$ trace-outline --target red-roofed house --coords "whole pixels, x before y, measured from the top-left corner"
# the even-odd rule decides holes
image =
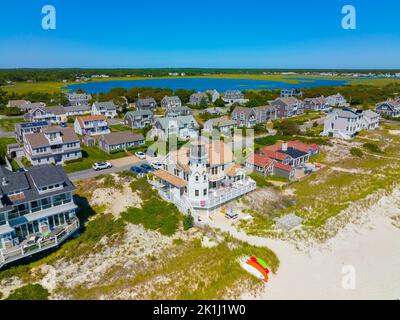
[[[294,177],[296,168],[308,161],[311,156],[319,153],[319,146],[315,144],[307,144],[297,140],[296,140],[264,147],[259,150],[248,157],[246,161],[246,167],[254,170],[265,175],[270,175],[272,174],[284,177],[290,179]]]

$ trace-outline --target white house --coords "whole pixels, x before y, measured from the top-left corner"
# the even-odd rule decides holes
[[[0,268],[23,258],[28,258],[35,254],[58,246],[74,233],[79,227],[79,221],[76,217],[75,211],[78,207],[74,204],[73,193],[76,188],[65,173],[61,166],[45,165],[28,168],[25,172],[11,172],[1,166],[0,171],[0,194],[2,201],[0,208]]]
[[[370,110],[367,110],[363,112],[363,128],[369,130],[373,130],[378,128],[379,127],[379,123],[380,115],[377,113]]]
[[[117,106],[111,101],[107,102],[97,102],[92,105],[92,114],[95,115],[102,115],[108,118],[115,118],[117,115]]]
[[[234,158],[232,150],[228,145],[221,141],[204,142],[200,139],[187,146],[170,153],[161,161],[164,169],[154,172],[152,183],[164,197],[177,205],[185,213],[189,212],[194,213],[194,209],[211,210],[256,189],[256,185],[255,181],[248,177],[244,168],[235,164]]]
[[[337,93],[337,94],[326,97],[326,103],[330,106],[335,107],[346,107],[350,106],[350,105],[343,96],[339,93]]]
[[[76,118],[74,124],[74,129],[77,134],[82,135],[88,135],[92,136],[97,135],[108,134],[111,132],[108,125],[105,115],[93,115],[91,116],[81,116]]]
[[[218,91],[214,89],[215,90],[207,90],[206,93],[210,95],[211,95],[211,102],[215,102],[216,100],[220,98],[220,95]]]
[[[379,115],[371,111],[367,111],[350,109],[335,109],[330,113],[326,117],[324,123],[324,131],[320,134],[323,136],[327,136],[346,139],[350,139],[354,137],[357,133],[363,129],[376,129],[379,125]]]
[[[209,120],[205,122],[204,126],[204,130],[212,133],[213,129],[216,129],[222,133],[230,133],[232,129],[237,128],[238,126],[237,121],[229,119],[224,117],[219,117],[221,118],[214,118]]]
[[[245,95],[239,90],[228,90],[224,92],[224,96],[223,99],[226,103],[231,104],[237,103],[242,104],[246,104],[244,103],[248,102],[248,99],[245,99]]]
[[[32,165],[53,164],[63,164],[67,161],[79,159],[83,156],[80,147],[80,140],[72,128],[64,128],[57,126],[52,126],[50,127],[43,128],[41,132],[27,134],[24,141],[25,155]]]
[[[177,96],[165,96],[161,101],[161,107],[165,109],[174,108],[178,108],[182,106],[182,104],[181,99]]]
[[[165,140],[171,135],[175,135],[182,139],[188,139],[200,136],[199,135],[199,126],[196,120],[192,115],[187,115],[189,116],[169,117],[160,118],[156,120],[150,133],[151,136],[158,136],[160,139]]]

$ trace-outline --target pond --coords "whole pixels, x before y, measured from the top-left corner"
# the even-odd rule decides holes
[[[138,87],[169,88],[173,90],[180,89],[203,91],[211,89],[215,89],[220,92],[228,90],[246,90],[250,89],[257,90],[266,90],[290,88],[305,88],[325,86],[342,86],[349,82],[345,80],[306,79],[300,78],[295,80],[299,81],[298,85],[279,81],[246,79],[206,78],[160,78],[158,79],[130,80],[118,80],[95,82],[90,82],[82,84],[75,84],[62,88],[72,92],[81,89],[88,93],[103,93],[107,92],[113,88],[120,87],[127,89]]]

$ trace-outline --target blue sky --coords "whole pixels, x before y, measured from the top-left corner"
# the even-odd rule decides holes
[[[398,18],[400,11],[400,2],[392,0],[311,0],[299,1],[289,0],[281,1],[259,0],[154,0],[150,1],[124,0],[103,1],[81,0],[20,0],[16,1],[0,1],[0,68],[24,67],[192,67],[245,68],[400,68],[400,24]],[[48,4],[54,5],[57,11],[57,29],[48,31],[41,29],[42,7]],[[342,6],[352,4],[357,9],[357,30],[345,30],[341,28]]]

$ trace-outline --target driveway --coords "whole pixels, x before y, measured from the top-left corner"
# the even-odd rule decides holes
[[[91,169],[80,171],[68,174],[69,177],[72,182],[77,182],[83,180],[95,178],[95,177],[100,175],[113,173],[125,171],[129,171],[133,165],[140,165],[148,162],[145,160],[141,160],[134,156],[130,156],[128,157],[122,158],[108,161],[113,165],[113,168],[99,171],[95,171]]]

